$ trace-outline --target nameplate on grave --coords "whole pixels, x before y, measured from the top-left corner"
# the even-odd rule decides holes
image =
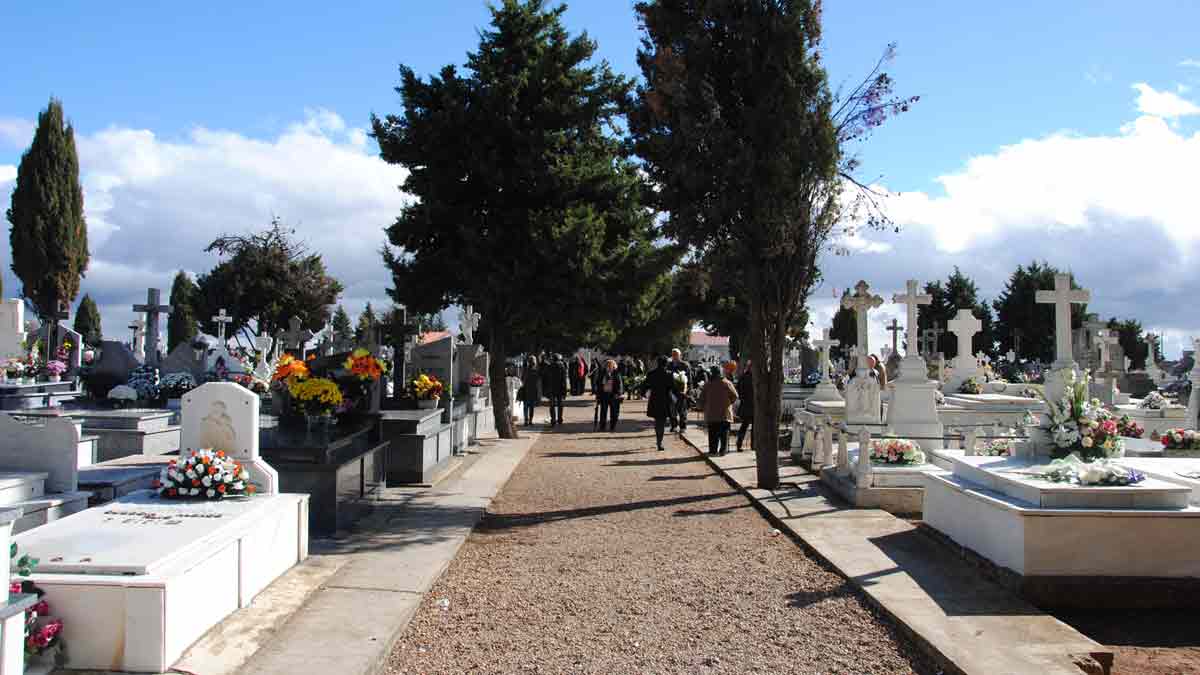
[[[201,502],[167,501],[145,491],[105,505],[80,512],[49,527],[38,528],[25,534],[20,543],[22,552],[39,559],[38,574],[144,575],[155,573],[175,561],[212,548],[236,533],[251,514],[268,507],[272,496],[262,496]]]

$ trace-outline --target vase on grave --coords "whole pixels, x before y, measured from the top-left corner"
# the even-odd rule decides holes
[[[48,376],[48,382],[55,383],[57,383],[61,381],[61,376],[59,375],[52,375]]]
[[[306,414],[304,417],[306,427],[308,431],[319,431],[327,429],[332,425],[333,417],[327,414]]]
[[[439,405],[441,399],[435,398],[430,399],[417,399],[417,408],[424,410],[436,409]]]

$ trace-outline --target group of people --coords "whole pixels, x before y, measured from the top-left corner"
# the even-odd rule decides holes
[[[707,431],[710,455],[725,455],[728,451],[728,441],[735,419],[740,419],[736,448],[740,453],[754,416],[752,373],[748,359],[741,369],[734,361],[699,372],[682,359],[681,351],[675,348],[669,357],[658,357],[654,366],[634,389],[627,386],[627,381],[645,368],[636,360],[596,359],[591,366],[579,355],[566,359],[559,354],[526,357],[518,397],[522,405],[524,426],[533,425],[535,410],[544,398],[548,402],[551,428],[562,424],[565,396],[583,394],[584,382],[590,380],[592,392],[596,400],[596,424],[600,430],[614,431],[619,419],[622,400],[628,395],[648,396],[647,415],[654,420],[657,449],[662,451],[665,433],[686,430],[689,407],[689,390],[699,390],[695,404],[702,412]]]

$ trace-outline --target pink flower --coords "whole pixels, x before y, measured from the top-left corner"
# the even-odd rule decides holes
[[[18,594],[22,592],[22,586],[21,582],[10,582],[10,593],[14,594]]]
[[[48,604],[45,600],[40,601],[31,608],[33,612],[43,616],[49,614],[49,609]]]

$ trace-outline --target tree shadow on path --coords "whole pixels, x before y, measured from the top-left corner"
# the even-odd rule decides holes
[[[519,528],[568,520],[601,516],[609,514],[683,505],[732,497],[740,494],[732,491],[714,494],[694,495],[664,499],[657,499],[564,510],[535,513],[512,513],[508,514],[488,513],[476,529],[494,531]]]

